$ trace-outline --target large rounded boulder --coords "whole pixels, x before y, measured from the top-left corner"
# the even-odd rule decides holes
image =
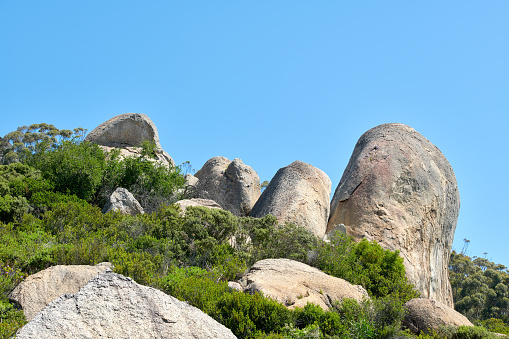
[[[65,294],[55,300],[39,313],[16,334],[16,338],[23,339],[56,338],[141,338],[153,339],[162,338],[186,339],[191,338],[236,338],[231,331],[200,310],[184,302],[178,300],[154,288],[139,285],[130,278],[111,272],[106,272],[93,278],[75,294]]]
[[[237,158],[232,161],[224,157],[219,156],[209,159],[203,166],[194,176],[190,175],[186,176],[188,187],[190,194],[193,198],[197,198],[213,200],[224,209],[229,211],[236,216],[247,216],[258,199],[261,194],[261,188],[259,176],[250,166],[244,164],[241,159]]]
[[[318,269],[297,261],[286,259],[265,259],[255,263],[250,270],[241,280],[245,292],[252,293],[260,292],[265,296],[275,300],[291,309],[298,307],[302,308],[308,303],[312,303],[317,305],[326,310],[332,307],[334,302],[340,302],[345,298],[349,298],[354,299],[360,302],[364,299],[369,297],[365,289],[359,285],[353,285],[342,279],[328,275]]]
[[[269,184],[251,211],[250,216],[257,218],[270,214],[276,217],[279,222],[287,222],[302,226],[313,232],[316,236],[323,237],[325,234],[329,215],[331,186],[331,181],[327,175],[319,169],[309,164],[300,161],[296,161],[291,164],[279,170]]]
[[[405,125],[392,123],[378,126],[364,133],[358,141],[331,202],[331,213],[327,228],[328,232],[340,224],[344,224],[348,235],[358,240],[365,238],[375,240],[385,248],[392,250],[400,250],[405,264],[407,276],[421,293],[421,297],[437,300],[448,306],[453,307],[452,292],[448,277],[448,263],[460,206],[460,198],[454,173],[448,161],[438,148],[427,139],[413,129]]]
[[[116,116],[101,124],[86,136],[85,140],[99,145],[106,150],[110,150],[114,148],[120,149],[122,156],[135,156],[139,155],[139,147],[143,141],[153,142],[156,147],[156,157],[161,163],[174,165],[173,159],[162,148],[160,144],[158,132],[156,126],[147,115],[138,113],[124,113]]]

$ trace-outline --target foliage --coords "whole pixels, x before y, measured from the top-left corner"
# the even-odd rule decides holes
[[[418,296],[418,292],[413,287],[405,276],[405,270],[403,264],[403,259],[399,255],[399,251],[392,252],[384,249],[376,242],[370,242],[365,239],[358,243],[356,243],[344,234],[340,232],[336,232],[330,240],[330,242],[321,242],[317,248],[316,266],[325,272],[334,276],[342,278],[353,284],[359,284],[366,288],[369,294],[375,297],[382,297],[390,295],[396,295],[403,303]]]
[[[509,324],[509,273],[504,265],[498,265],[484,258],[476,258],[472,259],[464,254],[459,254],[454,251],[451,254],[451,258],[449,266],[450,278],[456,310],[465,315],[472,321],[485,320],[492,318],[497,318],[502,320],[505,324]]]
[[[499,333],[502,334],[509,335],[509,326],[500,319],[492,318],[484,320],[478,321],[477,324],[484,327],[490,331],[491,332]]]
[[[21,327],[26,324],[26,320],[23,311],[15,309],[11,304],[4,300],[0,298],[0,338],[11,338],[16,332]]]
[[[185,184],[185,180],[181,172],[180,168],[169,165],[168,166],[153,160],[156,150],[156,145],[152,142],[144,141],[140,146],[140,151],[138,156],[134,157],[121,157],[119,150],[112,150],[108,155],[101,185],[97,198],[97,202],[101,203],[105,201],[117,187],[122,187],[128,189],[148,212],[155,211],[160,205],[169,204],[178,200],[182,197],[179,194],[175,195]]]
[[[33,124],[29,126],[24,126],[20,127],[15,131],[9,133],[0,139],[0,163],[7,164],[18,162],[24,162],[35,153],[42,152],[51,149],[59,142],[70,139],[79,140],[83,140],[86,131],[82,128],[77,128],[73,130],[59,130],[53,125],[42,123],[40,124]]]
[[[104,169],[106,165],[105,154],[99,146],[88,142],[79,142],[66,140],[50,149],[33,154],[27,162],[28,164],[41,171],[43,177],[55,185],[55,190],[62,193],[75,195],[80,198],[89,201],[93,199],[95,193],[99,188],[101,184]]]

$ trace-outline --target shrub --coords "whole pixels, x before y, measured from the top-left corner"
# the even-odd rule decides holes
[[[282,305],[273,300],[265,298],[258,293],[252,295],[239,292],[232,292],[230,293],[225,293],[218,302],[215,310],[211,315],[222,324],[231,329],[234,334],[240,338],[248,338],[257,335],[257,333],[278,333],[284,330],[286,324],[293,323],[292,312]]]
[[[109,152],[99,192],[95,202],[103,204],[116,188],[121,187],[128,189],[146,210],[146,212],[151,212],[155,211],[162,205],[167,205],[180,199],[181,195],[177,193],[184,187],[185,180],[179,168],[171,165],[164,165],[153,160],[152,156],[155,152],[155,143],[146,141],[140,145],[140,153],[138,156],[126,157],[121,157],[119,150],[113,150]]]
[[[71,141],[68,140],[56,145],[53,149],[34,154],[29,160],[28,164],[40,170],[44,178],[55,184],[56,190],[62,193],[69,194],[73,194],[82,199],[91,201],[99,188],[102,181],[103,173],[106,163],[106,158],[104,152],[98,145],[87,142]]]
[[[213,274],[203,269],[196,267],[186,267],[180,268],[173,266],[168,273],[160,282],[160,288],[164,291],[182,301],[186,301],[210,315],[215,311],[217,302],[224,294],[230,292],[226,282],[219,282]]]
[[[389,295],[396,295],[403,303],[418,296],[418,293],[406,278],[403,260],[399,255],[399,251],[391,252],[393,251],[383,249],[376,241],[370,242],[365,239],[358,243],[355,242],[344,234],[340,232],[336,232],[329,243],[324,242],[320,242],[316,249],[317,253],[315,265],[325,272],[334,276],[342,278],[353,284],[360,284],[365,288],[372,297],[383,297]]]
[[[0,300],[0,338],[11,338],[16,332],[20,328],[27,323],[23,311],[15,309],[11,304],[4,300]]]

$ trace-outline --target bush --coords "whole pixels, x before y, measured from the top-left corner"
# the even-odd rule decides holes
[[[0,338],[11,338],[16,332],[16,331],[27,323],[23,311],[15,309],[11,304],[4,300],[0,300]]]
[[[365,288],[372,297],[384,297],[390,295],[394,295],[398,297],[402,303],[414,298],[418,297],[418,293],[405,276],[405,269],[403,263],[403,259],[399,255],[399,251],[391,252],[393,251],[383,249],[376,241],[370,242],[365,239],[358,243],[355,242],[344,234],[340,232],[336,232],[329,243],[324,242],[320,242],[316,250],[317,254],[314,264],[324,272],[346,280],[353,284],[360,284]]]
[[[230,293],[225,293],[217,303],[215,311],[211,314],[214,318],[227,327],[239,338],[249,338],[261,333],[278,333],[283,331],[286,324],[293,323],[292,312],[279,303],[273,300],[265,298],[258,293],[252,295],[239,292],[232,292]]]
[[[104,152],[98,145],[87,142],[71,141],[67,140],[57,145],[52,149],[36,153],[29,159],[28,164],[40,170],[44,178],[53,183],[56,190],[62,193],[74,195],[85,200],[92,201],[101,184],[104,170],[106,166],[106,158]]]
[[[214,275],[203,269],[196,267],[186,267],[180,268],[176,267],[172,267],[167,275],[160,282],[160,288],[167,293],[180,300],[185,301],[198,308],[209,315],[215,311],[217,302],[224,294],[230,292],[226,282],[219,282]]]
[[[155,161],[152,157],[155,151],[155,143],[146,141],[140,145],[140,155],[131,157],[121,157],[119,150],[113,150],[109,152],[100,189],[96,198],[96,202],[103,205],[105,201],[117,187],[122,187],[128,189],[140,203],[148,213],[155,211],[162,205],[169,205],[183,197],[177,192],[184,187],[185,180],[179,168],[171,165],[164,165]]]

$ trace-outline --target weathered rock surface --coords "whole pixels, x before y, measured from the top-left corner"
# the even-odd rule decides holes
[[[157,160],[162,163],[174,165],[173,159],[162,148],[160,144],[157,128],[150,118],[146,114],[132,113],[127,113],[116,116],[101,124],[86,136],[85,140],[100,145],[104,149],[109,151],[113,148],[117,148],[121,150],[121,156],[138,156],[140,153],[139,145],[144,141],[150,141],[155,143]]]
[[[345,224],[348,234],[359,240],[363,238],[375,240],[387,249],[401,251],[409,280],[421,291],[421,297],[437,300],[451,307],[453,306],[452,292],[448,277],[448,265],[460,204],[460,198],[453,170],[442,152],[428,140],[410,127],[400,124],[385,124],[376,127],[363,134],[356,145],[351,158],[332,199],[328,231],[338,224]]]
[[[236,282],[234,282],[230,281],[229,283],[228,281],[228,287],[233,290],[236,290],[242,292],[243,290],[243,288],[240,283]]]
[[[69,266],[60,265],[51,267],[30,276],[20,283],[9,295],[9,299],[17,303],[21,306],[28,321],[32,320],[38,312],[39,312],[51,302],[62,295],[68,293],[75,293],[91,279],[101,273],[112,268],[110,263],[105,262],[95,266],[81,265],[67,265]]]
[[[187,208],[188,207],[193,206],[198,206],[205,207],[213,209],[222,209],[222,207],[214,201],[212,200],[206,199],[194,198],[192,199],[186,199],[177,201],[176,204],[180,206],[180,207],[184,213],[184,215]]]
[[[261,194],[261,189],[259,176],[251,167],[244,164],[241,159],[237,158],[231,161],[224,157],[215,157],[208,160],[200,170],[193,176],[189,175],[186,177],[188,185],[192,186],[191,190],[191,196],[195,198],[209,199],[215,201],[226,210],[237,216],[247,216],[258,199]]]
[[[273,299],[290,308],[303,307],[309,302],[320,306],[325,310],[329,309],[333,301],[340,301],[344,298],[351,298],[360,301],[364,298],[368,298],[368,294],[362,286],[358,285],[353,285],[342,279],[328,275],[318,269],[302,263],[288,259],[266,259],[257,262],[251,268],[247,275],[242,279],[242,283],[247,285],[244,290],[250,293],[260,292],[264,295]]]
[[[440,302],[433,300],[420,298],[416,298],[409,301],[404,305],[407,310],[407,313],[404,319],[404,325],[412,331],[417,334],[422,331],[430,333],[432,329],[437,329],[441,326],[451,325],[452,326],[474,326],[465,316]]]
[[[250,213],[250,216],[260,218],[268,214],[275,216],[282,223],[287,222],[302,226],[308,229],[319,237],[323,237],[325,233],[329,216],[331,187],[331,181],[325,173],[309,164],[300,161],[296,161],[288,166],[280,169],[273,178],[258,200]]]
[[[231,331],[198,309],[174,298],[156,289],[140,285],[131,279],[115,273],[110,272],[101,274],[91,280],[75,294],[66,294],[54,301],[18,332],[17,339],[33,338],[140,338],[236,338]]]
[[[144,209],[142,207],[132,194],[127,189],[119,187],[112,193],[104,207],[102,211],[103,213],[107,213],[113,211],[119,211],[123,214],[134,216],[135,215],[144,213]]]

